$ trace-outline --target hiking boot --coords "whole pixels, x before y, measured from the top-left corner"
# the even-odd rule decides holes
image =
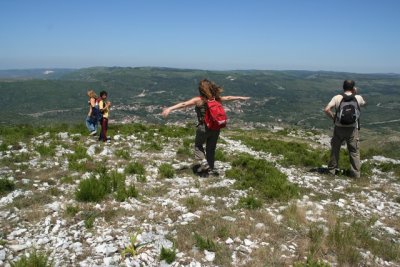
[[[210,168],[206,160],[203,160],[200,164],[200,165],[197,169],[196,171],[197,173],[208,172],[208,171]]]
[[[216,169],[212,168],[214,169],[209,169],[208,172],[210,175],[215,176],[219,176],[219,173]]]

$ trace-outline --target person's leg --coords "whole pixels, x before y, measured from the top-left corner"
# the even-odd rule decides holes
[[[350,175],[356,178],[360,178],[361,168],[360,158],[359,145],[359,133],[357,128],[354,128],[351,132],[349,138],[345,141],[347,141],[347,145],[351,167],[350,170]]]
[[[203,125],[199,125],[197,128],[196,133],[194,149],[195,160],[199,166],[204,165],[206,157],[205,151],[203,146],[206,141],[207,135],[206,136],[205,126]]]
[[[101,130],[102,128],[103,134],[103,141],[105,142],[107,141],[107,137],[108,123],[108,118],[104,118],[104,122],[103,124]],[[103,126],[104,124],[104,129],[103,131]]]
[[[88,127],[89,132],[91,132],[95,131],[95,129],[92,121],[90,117],[91,116],[87,116],[85,122],[87,129]]]
[[[338,167],[339,158],[341,145],[343,141],[341,135],[340,131],[341,129],[340,128],[335,126],[333,136],[331,140],[331,149],[330,160],[328,164],[328,168],[332,174],[335,174],[335,172]]]
[[[103,118],[102,121],[102,141],[105,142],[107,141],[107,136],[108,124],[108,120],[107,118]]]
[[[210,169],[214,169],[215,158],[215,154],[217,142],[219,137],[220,131],[208,131],[208,137],[206,143],[206,156],[208,164],[210,168]]]
[[[101,126],[99,138],[98,140],[101,141],[103,140],[103,123],[104,119],[103,117],[100,121],[100,128]]]

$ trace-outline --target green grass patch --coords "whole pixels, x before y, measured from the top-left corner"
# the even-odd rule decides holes
[[[281,172],[274,166],[270,163],[261,159],[256,159],[247,154],[239,154],[232,162],[232,168],[226,172],[226,177],[237,179],[235,186],[239,189],[244,189],[253,188],[259,197],[266,200],[279,200],[284,201],[299,196],[299,188],[287,180],[287,176]]]
[[[217,249],[217,245],[214,241],[209,238],[205,238],[201,236],[197,233],[194,233],[195,244],[198,249],[202,251],[202,250],[206,250],[215,252]]]
[[[42,144],[37,146],[36,145],[35,150],[43,157],[51,157],[55,156],[56,150],[56,146],[53,144],[45,145]]]
[[[117,150],[113,153],[118,157],[123,158],[123,159],[128,160],[130,159],[130,155],[128,151],[120,149],[121,150]]]
[[[194,212],[198,210],[203,206],[205,205],[205,203],[201,198],[193,196],[186,198],[183,201],[185,206],[189,211],[190,212]]]
[[[158,169],[160,177],[163,178],[173,178],[175,174],[175,170],[173,169],[172,165],[167,163],[164,163],[160,165]]]
[[[139,162],[134,162],[130,163],[126,166],[124,171],[125,173],[130,175],[134,174],[143,175],[145,174],[145,169],[144,165]]]
[[[175,261],[176,257],[176,249],[168,249],[163,247],[161,248],[160,257],[160,261],[164,260],[169,264],[173,263]]]
[[[360,248],[371,251],[372,254],[388,261],[395,261],[400,259],[400,245],[392,242],[390,238],[386,238],[382,236],[374,237],[371,228],[371,223],[375,220],[371,220],[368,222],[354,221],[349,224],[347,224],[339,220],[332,229],[329,230],[328,239],[330,245],[336,253],[338,261],[340,265],[348,265],[355,266],[360,264],[361,256],[358,251],[358,248]]]
[[[73,205],[69,205],[66,207],[65,214],[66,216],[70,217],[74,217],[79,211],[79,207]]]
[[[0,195],[2,195],[12,191],[15,189],[15,184],[14,182],[9,180],[6,178],[0,178]]]
[[[254,196],[250,195],[250,196],[240,198],[239,201],[238,205],[240,208],[244,208],[253,210],[261,208],[263,204],[262,201]]]
[[[14,262],[10,262],[10,266],[13,267],[49,267],[54,266],[53,260],[50,260],[48,255],[47,254],[43,252],[39,252],[35,250],[34,250],[29,253],[29,256],[24,255],[16,261]]]
[[[124,201],[130,197],[138,198],[138,192],[135,186],[131,185],[127,187],[125,183],[126,178],[124,174],[119,173],[115,171],[107,172],[106,168],[100,168],[97,172],[100,178],[96,178],[94,174],[89,178],[81,181],[75,194],[77,200],[85,202],[99,202],[103,200],[106,196],[113,193],[114,198],[118,201]]]
[[[103,200],[106,196],[107,194],[107,190],[106,185],[103,184],[100,180],[93,176],[89,178],[81,181],[80,182],[77,190],[75,193],[76,198],[78,201],[87,202],[99,202]]]
[[[307,259],[305,262],[298,262],[294,263],[293,267],[330,267],[331,265],[320,260],[316,260],[308,258]]]
[[[278,162],[284,166],[299,166],[310,167],[321,166],[327,163],[329,159],[329,151],[325,151],[313,149],[308,145],[304,143],[295,142],[291,141],[284,141],[273,139],[267,138],[261,139],[254,139],[250,137],[244,136],[234,138],[241,141],[246,145],[249,146],[258,151],[261,151],[273,154],[274,155],[282,155],[283,159]]]

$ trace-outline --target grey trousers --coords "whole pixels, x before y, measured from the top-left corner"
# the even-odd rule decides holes
[[[199,125],[197,127],[195,141],[195,159],[200,162],[201,161],[205,159],[206,159],[210,168],[213,169],[214,167],[215,157],[215,153],[217,141],[219,137],[220,131],[214,131],[206,129],[205,125]],[[203,145],[206,144],[206,149],[205,151]]]
[[[341,144],[345,141],[347,145],[351,166],[350,172],[351,176],[358,178],[360,177],[361,166],[360,162],[359,141],[359,132],[357,127],[341,127],[335,126],[333,136],[331,140],[331,154],[330,161],[328,165],[328,169],[333,169],[338,168],[339,157],[340,153]]]

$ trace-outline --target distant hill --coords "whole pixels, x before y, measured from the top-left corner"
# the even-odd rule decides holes
[[[86,92],[89,87],[99,92],[106,89],[113,104],[111,118],[120,121],[140,121],[161,122],[165,121],[159,115],[163,107],[170,105],[198,94],[197,88],[199,80],[207,78],[223,86],[225,95],[246,95],[252,97],[251,101],[231,103],[227,105],[228,113],[232,123],[271,124],[288,124],[306,127],[328,128],[332,124],[323,114],[322,109],[334,95],[341,92],[341,86],[344,79],[354,79],[368,104],[362,113],[362,127],[377,130],[400,130],[398,119],[400,104],[400,74],[363,74],[317,71],[285,71],[253,70],[219,71],[141,67],[137,68],[123,67],[94,67],[76,70],[56,70],[52,73],[44,74],[46,70],[8,71],[0,71],[0,77],[7,77],[0,80],[0,103],[2,110],[1,123],[38,123],[59,121],[70,122],[79,122],[83,120],[87,111],[87,101]],[[177,112],[172,114],[168,121],[194,121],[194,113],[187,114]],[[10,75],[15,75],[12,80]]]
[[[71,72],[75,70],[73,69],[57,69],[48,68],[46,69],[35,69],[13,70],[0,70],[0,79],[55,79],[59,78],[69,72]]]

